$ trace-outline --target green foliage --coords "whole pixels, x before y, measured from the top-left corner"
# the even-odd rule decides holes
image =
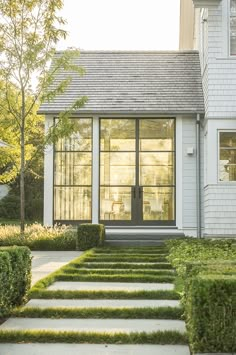
[[[24,233],[25,225],[25,173],[30,173],[37,178],[41,175],[33,170],[34,162],[42,159],[45,146],[55,143],[60,137],[69,137],[76,129],[75,125],[70,118],[73,112],[83,106],[87,100],[86,96],[78,97],[59,114],[58,123],[49,129],[45,137],[43,133],[42,117],[36,115],[40,103],[53,100],[65,91],[71,83],[74,75],[82,75],[85,71],[74,63],[74,58],[79,57],[79,51],[74,49],[67,50],[56,55],[56,46],[59,41],[66,38],[67,33],[63,27],[66,21],[58,14],[63,7],[63,0],[28,0],[22,1],[14,0],[8,1],[0,0],[0,59],[1,63],[0,76],[0,137],[12,146],[5,149],[0,149],[0,168],[2,175],[0,181],[6,183],[12,181],[20,174],[20,188],[21,232]],[[55,81],[62,72],[61,80]]]
[[[32,173],[28,172],[26,175],[25,180],[26,184],[25,189],[25,216],[27,221],[42,221],[43,217],[43,177],[36,178]],[[20,219],[20,196],[19,179],[18,175],[14,182],[12,182],[10,186],[10,190],[7,196],[0,200],[0,214],[1,218],[10,219]],[[37,169],[40,174],[43,174],[43,167],[39,165]]]
[[[37,223],[26,227],[24,238],[23,239],[21,235],[19,226],[0,226],[0,246],[9,246],[13,245],[26,246],[33,250],[75,250],[76,238],[76,232],[70,229],[70,227],[64,226],[56,226],[53,228],[44,227]]]
[[[117,273],[120,275],[132,274],[134,276],[140,273],[143,275],[161,275],[174,276],[175,272],[172,270],[162,270],[142,269],[118,269],[120,270],[112,269],[96,269],[79,268],[68,266],[63,272],[71,274],[75,273],[78,275],[88,275],[93,274],[93,275],[97,274],[99,275],[103,274],[110,275],[116,275]]]
[[[72,307],[68,308],[64,307],[40,308],[34,307],[26,307],[24,308],[16,309],[13,313],[14,318],[15,317],[46,318],[92,318],[103,319],[107,318],[126,319],[181,319],[183,311],[180,307],[166,307],[128,308],[107,308],[103,307],[85,308]]]
[[[126,254],[143,254],[141,255],[150,254],[157,255],[165,253],[168,253],[168,249],[167,248],[163,246],[143,247],[125,247],[127,248],[117,246],[113,247],[104,246],[103,248],[95,248],[96,254],[113,254],[111,255],[117,254],[121,255]]]
[[[236,351],[235,339],[236,337],[236,246],[234,240],[200,240],[191,238],[181,240],[169,241],[166,243],[171,253],[168,258],[176,269],[179,276],[178,282],[178,287],[182,292],[182,303],[184,307],[188,333],[191,348],[193,352],[231,352]]]
[[[81,267],[91,268],[108,269],[106,268],[113,269],[133,269],[137,270],[142,269],[150,269],[150,265],[153,270],[161,270],[165,269],[165,270],[169,269],[172,270],[173,268],[171,264],[167,263],[161,263],[151,264],[149,265],[145,263],[143,264],[135,264],[131,262],[129,263],[123,262],[125,263],[120,262],[116,263],[110,263],[98,262],[100,263],[93,262],[89,263],[87,262]]]
[[[81,273],[77,274],[72,274],[64,273],[60,274],[57,278],[58,281],[89,281],[112,282],[132,282],[137,283],[135,282],[152,283],[164,283],[173,282],[175,278],[175,276],[163,275],[156,275],[158,276],[150,275],[143,275],[142,273],[134,275],[133,273],[128,274],[128,272],[126,275],[117,273],[118,274],[112,275],[108,275],[104,272],[99,274],[95,273],[96,274],[82,275]]]
[[[199,274],[189,280],[186,289],[186,302],[185,309],[187,325],[191,347],[194,352],[210,352],[214,353],[218,352],[231,353],[236,352],[236,275],[229,275]]]
[[[0,343],[29,343],[33,342],[42,343],[72,343],[109,344],[179,344],[187,344],[187,336],[177,331],[158,331],[150,333],[143,332],[121,333],[123,332],[118,333],[86,332],[66,331],[42,330],[9,330],[1,330],[0,335]]]
[[[13,246],[15,247],[1,248],[0,251],[0,315],[3,316],[10,311],[12,307],[19,306],[27,300],[28,292],[30,288],[31,280],[31,261],[30,250],[25,247],[21,247]]]
[[[101,246],[104,244],[105,238],[105,229],[104,225],[100,224],[82,224],[78,226],[77,234],[76,247],[77,250],[86,250],[97,246]]]
[[[175,291],[170,290],[146,291],[77,291],[55,290],[49,290],[45,289],[44,285],[41,284],[41,287],[35,286],[31,289],[30,293],[30,297],[34,299],[53,299],[51,298],[58,299],[138,299],[143,300],[141,299],[160,300],[179,300],[180,298],[179,294]]]
[[[186,264],[189,262],[199,261],[200,262],[209,261],[213,261],[218,259],[223,260],[235,260],[236,256],[236,249],[234,245],[234,240],[212,240],[189,238],[190,239],[175,240],[166,242],[167,246],[169,249],[169,255],[167,258],[176,269],[179,276],[183,279],[185,278],[186,268]]]

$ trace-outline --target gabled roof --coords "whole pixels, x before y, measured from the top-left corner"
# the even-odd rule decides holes
[[[39,113],[46,114],[56,114],[68,107],[77,98],[83,96],[88,96],[88,103],[82,108],[77,111],[81,113],[156,113],[160,114],[197,113],[204,113],[204,103],[200,68],[199,55],[197,51],[168,51],[150,52],[137,51],[132,52],[128,51],[81,51],[80,57],[75,62],[86,69],[86,74],[82,77],[71,73],[73,78],[72,83],[65,93],[58,96],[53,102],[47,103],[43,103],[40,108]],[[55,81],[60,81],[65,78],[68,74],[61,72]],[[59,51],[56,55],[60,55]]]

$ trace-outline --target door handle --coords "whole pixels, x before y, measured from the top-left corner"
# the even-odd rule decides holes
[[[136,196],[136,188],[134,187],[132,187],[133,191],[133,197],[135,200]]]
[[[139,187],[139,199],[141,199],[142,195],[142,187]]]

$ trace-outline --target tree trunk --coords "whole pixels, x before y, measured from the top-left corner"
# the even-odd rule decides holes
[[[21,89],[21,95],[22,93],[21,100],[22,105],[21,108],[21,134],[20,138],[21,150],[21,154],[20,175],[20,228],[21,234],[23,237],[25,230],[25,92],[23,86]]]
[[[22,235],[24,234],[25,228],[25,185],[24,181],[25,175],[25,156],[24,137],[24,130],[21,130],[21,157],[20,176],[20,230]]]

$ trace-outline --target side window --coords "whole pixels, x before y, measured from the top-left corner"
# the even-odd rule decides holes
[[[230,55],[236,55],[236,0],[230,0]]]
[[[219,181],[236,181],[236,131],[233,131],[229,132],[220,132],[219,135]]]

